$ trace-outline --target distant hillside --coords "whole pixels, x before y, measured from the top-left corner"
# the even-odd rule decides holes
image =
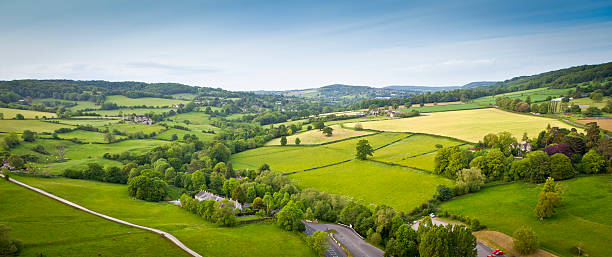
[[[447,91],[459,89],[464,89],[492,85],[498,82],[486,81],[482,81],[480,82],[472,82],[462,86],[388,86],[384,87],[385,89],[402,90],[414,92],[428,92]]]

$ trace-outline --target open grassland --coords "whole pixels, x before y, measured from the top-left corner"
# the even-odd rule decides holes
[[[10,233],[11,237],[20,240],[24,243],[24,249],[21,256],[93,256],[187,256],[184,252],[168,241],[153,233],[112,222],[70,207],[59,202],[14,184],[1,179],[0,185],[0,223],[8,226],[12,229]]]
[[[212,141],[214,137],[215,134],[207,133],[203,133],[202,130],[194,129],[190,131],[181,130],[172,128],[153,137],[157,139],[167,140],[171,140],[173,135],[176,134],[180,142],[181,141],[182,141],[184,136],[188,134],[189,135],[194,135],[198,137],[198,139],[205,141]]]
[[[61,102],[65,106],[76,103],[76,105],[72,107],[68,108],[75,111],[79,110],[90,109],[97,109],[101,106],[96,105],[94,102],[86,101],[73,101],[60,99],[48,98],[41,99],[39,98],[35,98],[37,99],[32,99],[32,103],[35,104],[44,104],[45,102],[50,103]]]
[[[446,111],[451,111],[464,110],[475,109],[486,108],[482,105],[473,103],[467,103],[465,104],[440,104],[431,106],[417,107],[413,107],[409,109],[402,109],[399,111],[403,112],[418,111],[422,113],[426,113]]]
[[[452,213],[477,218],[490,229],[495,230],[511,235],[518,228],[524,225],[532,228],[537,234],[543,248],[561,256],[576,256],[570,252],[571,248],[583,243],[585,252],[592,256],[612,256],[612,250],[609,246],[612,241],[612,175],[582,177],[560,182],[564,189],[562,196],[563,204],[550,219],[539,221],[533,212],[537,202],[538,196],[543,186],[518,182],[513,184],[490,187],[473,194],[463,196],[441,204],[441,209]]]
[[[112,131],[117,130],[123,133],[129,134],[133,134],[139,132],[144,132],[142,133],[147,134],[154,133],[152,132],[158,133],[166,129],[164,127],[160,125],[130,124],[112,124],[107,126],[108,130],[112,132]]]
[[[137,98],[129,98],[125,96],[121,95],[112,95],[106,97],[105,102],[110,103],[115,103],[120,106],[143,106],[141,105],[149,106],[153,106],[157,107],[166,106],[170,107],[174,104],[186,104],[190,102],[190,101],[175,99],[153,98],[149,97]]]
[[[103,133],[81,130],[76,130],[66,133],[61,133],[57,134],[59,138],[64,139],[77,139],[82,142],[87,143],[106,143]],[[127,138],[124,136],[118,135],[114,135],[115,140]]]
[[[175,115],[171,117],[170,116],[170,120],[177,122],[183,122],[187,120],[192,124],[211,124],[213,120],[212,120],[211,116],[203,112],[187,112],[189,113],[184,113]]]
[[[569,105],[573,104],[580,105],[588,105],[589,107],[593,106],[595,107],[602,108],[606,106],[607,101],[611,101],[612,99],[612,97],[605,97],[600,101],[595,101],[590,98],[580,98],[572,100],[567,104]]]
[[[549,124],[554,127],[571,128],[571,126],[558,120],[528,115],[518,114],[504,111],[492,108],[487,109],[467,110],[459,111],[432,113],[425,115],[411,118],[366,122],[361,123],[364,129],[399,132],[412,132],[433,134],[452,137],[471,142],[477,142],[489,133],[510,132],[515,137],[520,138],[526,131],[531,138],[537,136],[539,132],[545,129]],[[344,125],[347,126],[354,126],[354,123]]]
[[[4,119],[11,119],[15,118],[17,114],[21,114],[27,119],[44,118],[42,117],[50,118],[58,117],[55,113],[26,110],[15,109],[7,108],[0,108],[0,113],[4,114]]]
[[[380,133],[374,135],[318,146],[278,146],[262,147],[242,152],[231,156],[231,160],[234,168],[239,169],[245,168],[256,169],[260,166],[265,163],[269,164],[272,170],[282,172],[292,172],[319,167],[352,159],[354,158],[356,145],[359,140],[367,139],[374,149],[401,139],[409,135],[404,133]]]
[[[374,152],[373,159],[385,162],[396,163],[411,157],[422,154],[432,152],[437,150],[436,145],[438,144],[445,147],[458,145],[463,142],[457,140],[429,135],[416,134]]]
[[[448,102],[430,103],[425,103],[424,106],[427,107],[433,106],[448,105],[455,105],[462,104],[462,102],[460,101],[456,101],[452,102]],[[420,107],[420,104],[414,104],[409,107],[416,108]],[[401,108],[405,108],[405,106],[401,106]]]
[[[508,97],[514,99],[518,98],[525,101],[528,95],[530,97],[532,102],[536,102],[545,101],[547,97],[556,98],[567,95],[567,92],[573,89],[560,89],[540,88],[528,90],[513,92],[478,98],[473,100],[474,103],[484,104],[489,105],[493,105],[497,102],[494,100],[498,97]]]
[[[36,120],[0,120],[0,132],[11,132],[20,133],[25,130],[29,130],[40,133],[43,132],[52,132],[60,128],[71,128],[72,126],[47,122],[40,121]]]
[[[389,205],[399,211],[407,212],[430,199],[435,193],[437,185],[452,185],[452,181],[439,176],[423,173],[413,169],[389,165],[368,161],[353,160],[349,162],[324,168],[288,175],[302,188],[315,188],[322,191],[343,195],[364,203],[383,204]]]
[[[371,134],[375,132],[363,131],[357,131],[353,129],[348,129],[340,127],[340,125],[334,125],[330,127],[334,130],[333,131],[332,136],[329,137],[324,135],[322,131],[315,129],[301,133],[292,135],[287,137],[287,144],[295,144],[295,139],[299,137],[301,144],[308,145],[313,145],[325,143],[353,137],[361,136]],[[280,145],[280,138],[276,138],[265,144],[267,145]]]
[[[120,120],[116,119],[56,119],[52,121],[57,121],[62,124],[72,125],[75,126],[79,125],[86,126],[90,125],[96,127],[101,127],[105,125],[117,123]]]
[[[89,111],[89,112],[98,114],[105,117],[116,117],[118,116],[131,114],[142,115],[153,113],[156,114],[168,112],[171,110],[177,110],[174,108],[119,108],[121,109],[111,110],[99,110]]]
[[[89,163],[95,162],[104,166],[121,166],[120,162],[109,160],[102,158],[105,153],[116,154],[121,154],[122,152],[141,153],[145,152],[157,146],[168,144],[168,142],[154,139],[132,140],[127,140],[110,144],[77,144],[64,140],[39,139],[34,142],[23,142],[18,146],[10,151],[17,154],[30,154],[39,156],[41,164],[45,162],[48,157],[52,162],[56,159],[58,155],[56,148],[57,145],[63,145],[66,150],[65,158],[69,160],[58,163],[47,163],[48,171],[52,174],[61,174],[65,168],[83,168]],[[31,150],[36,145],[42,145],[50,155],[45,155],[37,153]]]
[[[188,100],[192,100],[197,96],[196,94],[188,93],[181,93],[179,94],[173,94],[172,97],[176,99]]]
[[[95,211],[136,224],[161,229],[174,235],[190,248],[204,256],[314,256],[313,252],[305,244],[297,233],[284,231],[275,225],[265,224],[255,224],[243,225],[231,228],[220,227],[204,220],[200,217],[182,209],[178,206],[164,202],[149,202],[134,200],[127,195],[127,185],[122,185],[90,181],[59,178],[55,179],[46,179],[27,177],[19,177],[18,180],[69,200]]]

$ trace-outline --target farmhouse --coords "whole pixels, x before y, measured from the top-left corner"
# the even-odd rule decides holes
[[[199,201],[209,200],[213,200],[219,202],[225,200],[225,198],[204,190],[201,191],[195,195],[195,199]],[[229,199],[229,201],[234,203],[235,207],[235,209],[243,210],[243,206],[237,201]]]
[[[122,116],[121,119],[123,121],[132,121],[135,123],[137,123],[151,125],[153,124],[153,120],[150,118],[146,116],[136,116],[128,115],[126,116]]]

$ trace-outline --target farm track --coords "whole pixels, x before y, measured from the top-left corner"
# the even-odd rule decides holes
[[[13,183],[31,190],[58,201],[62,203],[80,210],[94,215],[116,223],[133,227],[152,232],[158,234],[162,237],[167,239],[174,244],[190,255],[196,257],[202,257],[201,255],[186,246],[182,242],[172,235],[168,233],[161,230],[156,229],[138,225],[112,217],[93,211],[62,198],[57,196],[35,187],[30,186],[26,184],[11,178],[8,180]],[[0,174],[0,177],[4,178],[4,175]]]

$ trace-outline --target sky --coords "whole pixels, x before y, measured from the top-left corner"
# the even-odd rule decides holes
[[[280,90],[312,88],[333,84],[363,85],[377,87],[393,85],[456,86],[475,81],[497,81],[585,64],[598,64],[612,61],[612,1],[524,1],[520,0],[506,1],[345,1],[323,0],[300,1],[284,0],[236,1],[232,0],[174,1],[128,1],[108,0],[100,1],[64,0],[60,1],[0,0],[0,80],[27,79],[62,79],[161,82],[176,82],[197,86],[218,87],[230,90]]]

